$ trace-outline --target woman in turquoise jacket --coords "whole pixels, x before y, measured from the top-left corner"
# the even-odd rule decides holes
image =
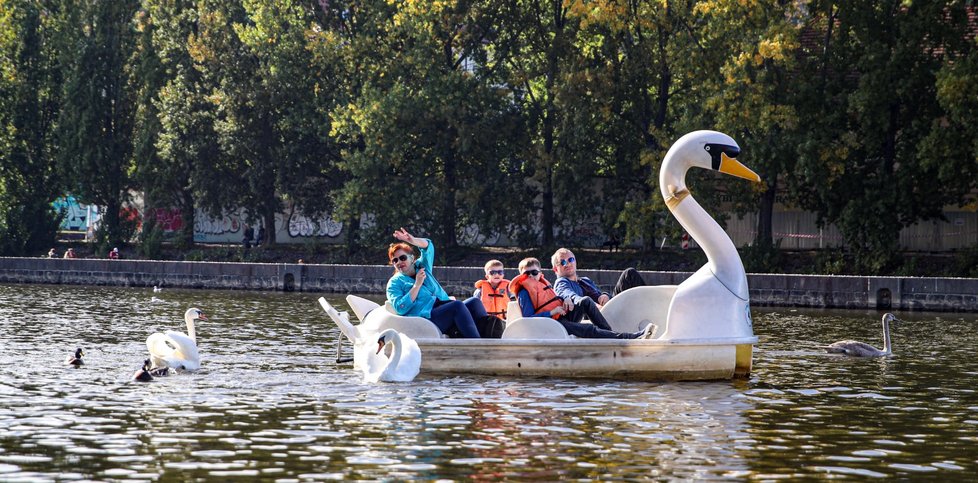
[[[434,254],[434,244],[428,239],[416,238],[402,228],[394,232],[394,237],[402,242],[390,245],[388,252],[389,258],[396,271],[387,284],[387,298],[398,315],[407,316],[419,316],[430,320],[444,333],[448,333],[454,326],[464,338],[480,338],[479,332],[473,319],[487,315],[480,299],[470,298],[463,303],[451,299],[432,274]],[[413,246],[420,248],[420,257],[415,258]]]

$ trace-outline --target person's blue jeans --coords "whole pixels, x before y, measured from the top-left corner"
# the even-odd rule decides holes
[[[473,318],[487,315],[481,300],[470,298],[463,303],[455,300],[449,301],[437,301],[431,313],[430,320],[444,333],[448,333],[454,326],[464,338],[481,338]]]

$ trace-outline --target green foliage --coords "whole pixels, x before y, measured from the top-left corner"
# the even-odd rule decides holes
[[[904,2],[894,0],[883,2],[819,3],[815,18],[832,35],[825,35],[821,44],[807,53],[799,77],[806,80],[796,102],[803,118],[813,120],[799,147],[799,166],[794,170],[793,191],[803,207],[815,211],[823,222],[838,226],[855,257],[856,267],[874,274],[892,263],[900,229],[916,222],[940,217],[945,206],[958,203],[974,188],[978,168],[970,141],[946,125],[948,112],[940,104],[934,84],[940,72],[948,74],[946,87],[953,92],[950,70],[945,67],[974,48],[965,43],[967,25],[962,4],[939,2]],[[948,91],[945,98],[955,97]]]
[[[825,249],[818,252],[815,259],[812,273],[832,275],[838,275],[851,274],[849,270],[851,261],[843,250],[835,249]]]
[[[284,208],[315,217],[329,213],[351,225],[350,248],[388,243],[392,229],[402,225],[448,249],[471,240],[464,233],[503,234],[523,246],[555,246],[586,221],[649,247],[682,231],[660,200],[657,173],[668,144],[694,128],[728,132],[744,149],[740,159],[763,177],[761,186],[691,171],[688,182],[696,197],[721,222],[732,213],[760,212],[755,247],[743,252],[749,271],[770,271],[784,262],[771,238],[775,199],[817,213],[819,223],[839,227],[848,251],[823,253],[817,265],[830,273],[911,271],[915,265],[894,262],[901,228],[940,216],[945,207],[972,203],[978,173],[978,44],[967,34],[969,2],[806,2],[713,0],[657,2],[597,0],[451,0],[438,2],[261,0],[144,0],[44,2],[9,0],[0,5],[0,253],[17,254],[50,244],[56,219],[49,203],[65,191],[106,208],[100,242],[113,246],[132,236],[120,214],[132,192],[141,192],[146,208],[180,208],[186,228],[174,246],[192,248],[195,210],[217,214],[243,207],[249,222],[271,224]],[[160,250],[152,228],[140,240],[148,252]]]
[[[127,75],[134,46],[135,34],[131,21],[139,5],[136,0],[120,0],[108,2],[82,2],[71,4],[64,11],[70,48],[64,57],[66,63],[62,65],[64,80],[63,102],[58,121],[59,167],[64,173],[70,173],[71,191],[83,202],[104,206],[105,236],[110,244],[116,244],[124,239],[120,223],[120,210],[129,197],[129,190],[132,186],[132,135],[136,92]]]
[[[786,272],[784,266],[785,262],[783,253],[778,246],[766,245],[752,245],[740,249],[739,252],[747,272],[752,273],[781,273]]]
[[[148,226],[144,226],[139,238],[139,245],[138,250],[140,255],[145,258],[153,260],[162,259],[163,251],[164,232],[155,222]]]
[[[952,276],[973,278],[978,276],[978,246],[958,252],[955,256],[950,271],[947,275]]]
[[[60,105],[59,76],[57,57],[59,42],[59,26],[56,18],[39,3],[28,1],[11,1],[0,4],[0,255],[19,256],[50,247],[54,242],[60,216],[50,205],[61,194],[62,178],[54,166],[55,144],[51,134]]]
[[[371,50],[372,63],[362,67],[357,96],[334,113],[333,136],[351,142],[344,147],[340,166],[349,178],[337,197],[338,211],[343,219],[368,213],[376,217],[362,228],[362,235],[369,244],[389,240],[391,227],[406,226],[418,234],[431,237],[442,247],[454,247],[461,228],[472,223],[482,228],[484,233],[499,232],[518,234],[529,222],[528,198],[514,141],[524,140],[518,113],[510,103],[513,92],[499,86],[493,71],[501,59],[493,59],[485,52],[493,43],[491,24],[498,13],[492,2],[399,4],[392,10],[379,10],[371,21],[391,26],[389,31],[367,31],[334,48],[358,52]],[[469,64],[482,59],[485,63]]]

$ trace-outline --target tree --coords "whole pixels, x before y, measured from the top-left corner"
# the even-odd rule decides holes
[[[213,212],[245,207],[249,217],[260,218],[267,227],[268,242],[275,243],[275,216],[288,202],[308,213],[323,213],[330,208],[328,191],[335,185],[329,177],[327,130],[320,107],[329,89],[321,89],[324,80],[308,75],[313,56],[307,46],[307,33],[313,26],[316,9],[306,3],[293,0],[259,1],[246,0],[240,6],[220,2],[202,2],[199,13],[201,27],[191,43],[196,67],[213,90],[206,96],[215,109],[213,126],[221,151],[220,155],[205,161],[208,183],[207,194],[199,200]],[[230,176],[241,179],[242,183],[226,184]]]
[[[54,241],[60,218],[50,204],[61,194],[62,178],[55,166],[56,146],[51,135],[60,105],[60,74],[58,48],[62,32],[50,4],[46,2],[24,1],[12,1],[0,3],[0,114],[0,254],[9,256],[25,255],[33,250],[49,246]]]
[[[569,134],[565,136],[566,168],[577,172],[574,185],[558,183],[562,207],[572,203],[577,198],[602,207],[602,223],[606,231],[616,232],[623,228],[626,240],[642,241],[649,247],[663,230],[677,231],[658,193],[658,168],[669,144],[680,135],[682,126],[696,124],[689,119],[698,112],[690,107],[702,102],[702,91],[696,87],[707,80],[702,78],[704,49],[698,32],[691,27],[700,23],[693,16],[692,3],[682,1],[656,2],[570,1],[571,17],[580,21],[581,29],[574,44],[579,54],[579,65],[569,68],[560,103],[569,114],[562,129]],[[602,197],[575,196],[574,188],[590,177],[602,180]]]
[[[729,1],[700,2],[697,7],[707,21],[703,29],[712,33],[704,42],[706,51],[723,53],[716,60],[720,75],[702,79],[706,99],[700,117],[705,117],[703,124],[731,134],[743,148],[745,163],[761,175],[762,185],[723,182],[739,213],[758,212],[755,246],[770,250],[773,246],[773,210],[781,178],[792,171],[799,138],[797,114],[794,103],[798,85],[804,84],[808,79],[796,75],[795,61],[799,45],[798,21],[803,15],[795,3],[772,0],[745,3]]]
[[[120,212],[132,186],[132,139],[135,99],[135,90],[129,81],[129,62],[134,51],[135,31],[132,20],[139,4],[134,0],[105,2],[94,0],[80,0],[67,3],[65,9],[73,42],[65,69],[63,102],[58,123],[58,136],[60,168],[69,177],[71,190],[83,202],[104,206],[103,226],[99,234],[102,244],[116,244],[127,239],[121,223]]]
[[[341,206],[346,214],[367,213],[374,216],[375,229],[368,237],[389,240],[391,227],[408,226],[435,239],[440,246],[455,247],[461,227],[472,223],[503,232],[508,224],[521,225],[526,218],[520,216],[521,179],[512,167],[515,162],[513,147],[521,132],[510,89],[499,84],[497,73],[505,51],[501,49],[493,53],[495,20],[502,14],[501,2],[459,2],[402,4],[390,10],[377,9],[388,16],[377,24],[386,28],[364,33],[342,49],[376,49],[376,66],[363,70],[359,93],[334,121],[334,132],[338,138],[362,141],[362,145],[353,144],[342,154],[349,179],[341,194]]]
[[[836,223],[864,271],[877,272],[887,265],[897,248],[899,230],[922,220],[941,218],[944,206],[959,202],[973,187],[977,167],[973,156],[943,157],[944,149],[934,149],[951,140],[944,132],[947,115],[937,98],[938,75],[949,61],[959,58],[966,41],[967,23],[963,5],[956,2],[905,2],[893,0],[873,3],[831,2],[813,3],[813,11],[820,12],[826,34],[818,55],[811,56],[801,75],[819,79],[820,84],[799,101],[801,118],[814,120],[800,149],[796,194],[803,206],[816,212],[822,223]],[[950,145],[956,150],[962,147],[959,141]]]
[[[193,246],[193,230],[198,194],[207,191],[206,176],[201,168],[205,161],[219,157],[219,149],[214,131],[214,105],[206,99],[208,90],[191,57],[191,40],[197,32],[197,19],[196,1],[143,0],[144,10],[139,17],[140,34],[138,76],[140,80],[135,157],[136,175],[144,190],[149,224],[155,223],[154,208],[179,208],[182,217],[181,230],[177,237],[178,246],[186,247]]]

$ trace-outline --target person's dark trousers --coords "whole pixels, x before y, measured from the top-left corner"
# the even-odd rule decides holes
[[[452,301],[436,301],[431,313],[430,320],[440,329],[442,333],[448,334],[452,328],[457,328],[462,337],[467,338],[479,338],[480,335],[468,307],[460,301],[454,300]]]
[[[597,304],[593,299],[585,298],[579,304],[575,304],[575,309],[561,317],[573,322],[580,322],[586,315],[593,325],[597,327],[608,331],[612,330],[611,326],[601,313]]]
[[[562,319],[557,320],[565,329],[571,335],[581,338],[602,338],[625,339],[635,339],[641,336],[641,332],[637,333],[620,333],[609,330],[602,329],[597,327],[593,324],[586,324]]]
[[[477,319],[482,318],[488,316],[488,314],[481,299],[475,297],[471,297],[463,301],[463,303],[469,311],[473,319]]]
[[[471,297],[463,301],[463,303],[469,311],[482,338],[500,338],[505,328],[505,320],[488,314],[480,298],[475,297]]]
[[[635,268],[627,268],[620,276],[618,281],[614,287],[613,296],[618,294],[630,288],[641,286],[645,286],[646,284],[643,278]]]

